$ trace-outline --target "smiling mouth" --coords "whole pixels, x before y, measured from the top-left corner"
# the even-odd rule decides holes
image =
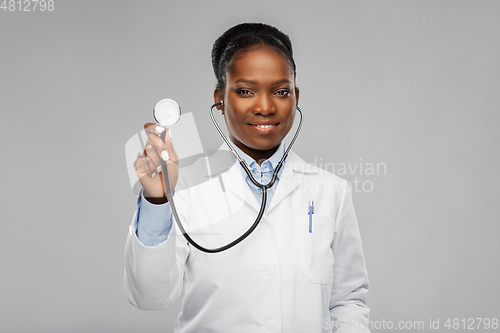
[[[255,124],[250,124],[248,125],[254,126],[256,127],[265,129],[277,126],[279,124],[267,124],[263,125]]]

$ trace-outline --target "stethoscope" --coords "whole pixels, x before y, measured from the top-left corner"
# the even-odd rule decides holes
[[[289,152],[298,136],[302,126],[303,116],[301,109],[296,105],[296,109],[300,115],[300,121],[295,134],[291,142],[280,161],[277,165],[270,181],[266,184],[261,184],[255,180],[249,169],[248,165],[238,154],[219,126],[213,114],[213,108],[222,104],[222,102],[213,104],[210,108],[210,116],[217,130],[254,185],[262,190],[262,200],[259,212],[255,221],[248,230],[235,240],[221,247],[210,249],[204,248],[193,240],[185,230],[180,221],[174,202],[169,180],[167,166],[165,161],[161,158],[162,168],[162,176],[166,194],[174,218],[185,239],[198,250],[208,253],[216,253],[224,251],[238,244],[250,235],[256,228],[260,222],[264,213],[267,202],[267,190],[273,186],[277,178],[278,173],[287,157]],[[171,126],[179,120],[181,113],[180,106],[174,101],[170,99],[163,99],[157,103],[153,110],[153,116],[155,120],[160,126],[167,127]],[[162,131],[160,136],[163,141],[165,140],[166,131]]]

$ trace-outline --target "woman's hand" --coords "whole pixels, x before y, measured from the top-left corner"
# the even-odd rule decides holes
[[[179,174],[178,163],[178,157],[173,146],[167,129],[166,128],[165,142],[162,141],[160,135],[164,128],[154,123],[146,123],[144,128],[148,137],[148,141],[145,146],[144,150],[139,153],[134,163],[135,171],[144,190],[144,196],[149,201],[156,204],[164,203],[168,201],[165,193],[161,169],[161,164],[162,160],[166,160],[168,170],[170,186],[173,193],[177,183]]]

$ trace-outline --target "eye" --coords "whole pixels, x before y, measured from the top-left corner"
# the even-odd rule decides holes
[[[243,95],[251,95],[252,93],[251,91],[244,89],[238,89],[237,92],[238,94]]]
[[[282,89],[278,91],[275,94],[279,96],[289,96],[290,94],[290,90],[288,89]]]

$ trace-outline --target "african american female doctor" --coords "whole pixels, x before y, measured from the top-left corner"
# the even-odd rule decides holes
[[[178,158],[168,134],[163,142],[160,136],[163,128],[145,125],[149,141],[134,163],[143,189],[139,197],[137,211],[129,230],[125,251],[125,286],[127,297],[133,305],[146,310],[165,309],[177,299],[184,283],[185,293],[181,310],[173,332],[367,332],[369,309],[365,303],[369,283],[358,225],[351,198],[352,192],[346,181],[333,174],[306,163],[291,150],[269,193],[264,216],[255,231],[241,243],[225,251],[213,254],[200,251],[187,242],[172,221],[171,208],[162,188],[161,159],[166,160],[172,191],[184,176],[179,177]],[[212,61],[217,83],[213,101],[224,118],[233,146],[250,167],[253,176],[262,183],[266,184],[285,151],[284,139],[293,125],[300,93],[295,84],[296,69],[289,37],[272,26],[258,23],[246,23],[232,27],[217,39],[212,49]],[[258,212],[262,194],[235,160],[235,164],[221,175],[227,194],[242,202],[239,213],[244,217],[254,218]],[[175,204],[183,205],[190,214],[181,216],[184,221],[203,219],[213,209],[209,193],[201,191],[183,199],[180,190],[175,197]],[[307,207],[314,200],[314,231],[308,232]],[[237,190],[238,185],[245,187],[243,192]],[[234,219],[235,229],[239,220]]]

